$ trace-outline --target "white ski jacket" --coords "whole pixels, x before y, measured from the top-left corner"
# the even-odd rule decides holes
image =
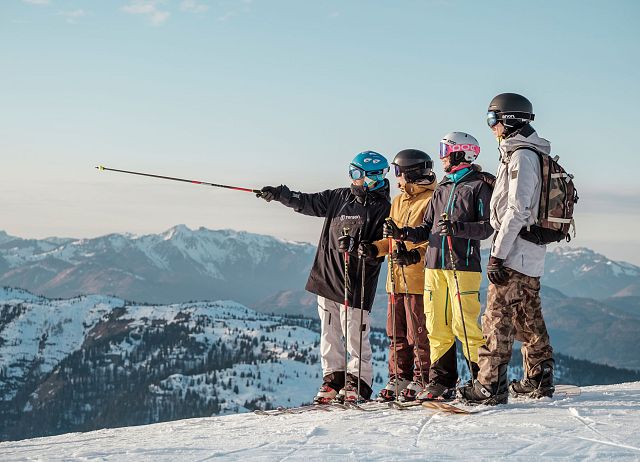
[[[526,126],[519,134],[504,140],[500,144],[501,162],[498,168],[496,181],[490,205],[491,212],[490,221],[492,226],[496,231],[490,255],[505,260],[505,266],[529,276],[538,277],[543,276],[546,245],[537,245],[519,237],[519,232],[523,227],[534,224],[538,213],[541,188],[541,174],[538,154],[527,147],[532,147],[543,153],[550,154],[550,142],[539,137],[532,127]]]

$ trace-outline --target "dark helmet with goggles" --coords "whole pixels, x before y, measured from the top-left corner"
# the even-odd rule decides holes
[[[433,166],[433,162],[430,156],[421,150],[413,149],[406,149],[397,153],[391,164],[394,166],[394,171],[396,178],[404,175],[406,182],[415,182],[425,180],[431,182],[435,180],[435,176],[432,170]]]
[[[493,127],[499,123],[503,124],[505,128],[505,133],[507,136],[533,121],[535,116],[531,102],[525,97],[521,95],[513,93],[503,93],[494,97],[489,105],[487,115],[487,123],[489,127]]]

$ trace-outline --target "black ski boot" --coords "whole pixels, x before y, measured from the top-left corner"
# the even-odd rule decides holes
[[[504,364],[499,366],[498,371],[498,382],[487,386],[482,385],[478,380],[475,380],[472,385],[466,385],[457,389],[457,397],[463,402],[467,404],[476,404],[495,405],[507,403],[509,394],[507,373],[508,365]]]
[[[452,401],[455,397],[455,386],[449,387],[440,383],[436,382],[435,380],[431,380],[423,390],[416,395],[415,400],[420,401],[428,401],[432,400],[445,401]]]
[[[512,397],[520,397],[524,396],[532,398],[552,397],[555,390],[553,379],[554,360],[550,359],[542,362],[540,365],[541,372],[534,376],[524,378],[519,381],[513,380],[509,386],[509,391]]]

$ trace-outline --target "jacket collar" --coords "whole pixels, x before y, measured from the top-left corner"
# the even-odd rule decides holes
[[[416,196],[430,190],[433,191],[438,183],[435,179],[434,181],[428,184],[412,183],[406,183],[404,187],[399,187],[400,191],[405,195],[409,197]]]

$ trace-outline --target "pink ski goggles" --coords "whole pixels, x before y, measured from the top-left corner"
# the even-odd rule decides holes
[[[474,144],[454,144],[452,145],[442,142],[440,144],[440,158],[443,159],[447,157],[452,153],[463,151],[472,151],[478,156],[480,152],[480,147]]]

